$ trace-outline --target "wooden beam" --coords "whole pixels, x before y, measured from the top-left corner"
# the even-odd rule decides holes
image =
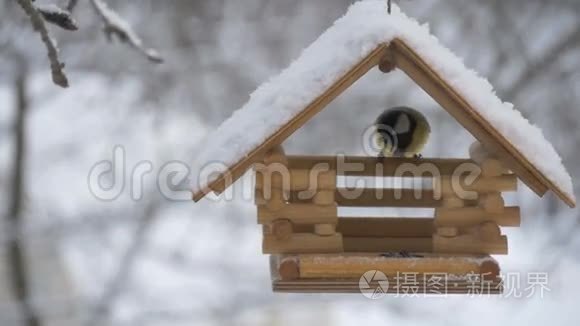
[[[381,44],[347,72],[336,82],[298,114],[278,130],[267,138],[262,144],[255,148],[242,159],[231,166],[227,174],[224,174],[208,185],[206,189],[202,189],[197,193],[192,196],[195,201],[199,200],[211,190],[221,193],[232,183],[239,179],[254,163],[262,159],[266,152],[272,147],[280,144],[312,118],[369,71],[373,67],[377,66],[383,57],[388,54],[390,50],[387,44]],[[230,177],[226,178],[228,174]]]
[[[391,237],[343,237],[343,242],[344,252],[397,252],[401,251],[414,252],[433,252],[432,237],[409,238]]]
[[[433,252],[437,253],[460,254],[498,254],[507,255],[508,253],[507,236],[501,236],[497,239],[491,240],[484,240],[475,235],[467,234],[465,235],[461,235],[454,237],[446,237],[438,235],[433,235]]]
[[[312,156],[288,155],[288,162],[290,169],[309,170],[321,163],[327,164],[329,169],[337,171],[338,175],[349,176],[383,176],[388,177],[400,175],[403,171],[406,173],[402,176],[415,176],[409,168],[416,167],[418,172],[422,172],[427,170],[425,168],[431,165],[437,168],[439,175],[451,175],[456,171],[458,167],[464,164],[475,164],[475,162],[469,159],[433,158],[422,158],[418,160],[413,158],[384,158],[380,159],[376,157],[362,156]],[[422,177],[431,177],[428,173],[424,172]]]
[[[498,295],[503,293],[503,283],[501,278],[484,282],[475,282],[465,279],[448,279],[444,288],[432,283],[427,283],[420,281],[416,285],[402,284],[395,286],[399,281],[394,277],[388,280],[390,285],[385,291],[389,294],[393,294],[404,297],[412,297],[433,295],[437,297],[451,295],[458,295],[462,294],[476,296]],[[288,281],[276,280],[272,282],[272,288],[274,292],[281,293],[326,293],[339,294],[354,293],[360,295],[361,292],[359,283],[359,279],[350,279],[346,280],[342,279],[314,279],[310,280],[292,280]],[[369,285],[375,290],[378,286],[377,282],[371,282]]]
[[[335,192],[335,200],[337,205],[343,207],[397,207],[420,208],[434,208],[444,206],[441,198],[437,199],[431,189],[425,189],[420,191],[420,198],[416,198],[414,189],[400,189],[396,191],[393,189],[374,188],[358,189],[338,188]],[[314,195],[307,192],[294,191],[290,193],[290,203],[295,204],[306,204],[313,203],[313,199]],[[255,196],[257,205],[262,205],[266,202],[262,198],[261,191],[257,190]],[[476,206],[479,202],[476,200],[465,200],[465,206]],[[401,194],[395,197],[395,193]]]
[[[456,179],[456,183],[455,187],[451,177],[446,176],[439,179],[434,179],[433,189],[437,191],[439,190],[443,195],[466,196],[466,191],[472,192],[476,192],[479,194],[473,194],[475,198],[468,198],[475,200],[482,193],[491,193],[517,191],[517,178],[513,173],[508,175],[504,175],[492,177],[480,177],[470,184],[466,184],[465,178]]]
[[[435,211],[435,226],[438,227],[442,226],[461,227],[465,227],[477,225],[489,221],[494,222],[501,226],[520,226],[521,220],[520,211],[519,207],[505,207],[502,213],[490,213],[479,207],[467,207],[463,208],[437,208]]]
[[[471,273],[480,275],[486,279],[493,279],[499,276],[499,266],[496,260],[488,256],[468,255],[441,255],[426,253],[420,253],[420,257],[407,258],[401,257],[387,257],[376,254],[299,254],[281,258],[278,267],[283,280],[303,279],[358,279],[366,272],[370,270],[380,271],[389,277],[400,276],[404,273],[416,274],[420,282],[424,274],[465,275]]]
[[[337,231],[345,237],[376,237],[409,238],[424,238],[431,237],[434,231],[433,222],[433,218],[381,218],[359,217],[340,217],[338,220]]]
[[[276,220],[281,218],[290,220],[294,224],[337,224],[337,206],[322,206],[307,204],[288,204],[276,210],[272,210],[265,206],[257,206],[258,224],[269,224]]]
[[[341,234],[337,233],[327,236],[319,236],[314,234],[298,233],[294,233],[290,239],[284,240],[279,240],[271,235],[264,235],[262,245],[262,253],[267,254],[302,253],[320,253],[343,252],[343,241]]]
[[[256,179],[260,182],[256,182],[256,189],[263,189],[269,185],[275,189],[280,187],[283,185],[278,183],[278,179],[281,184],[283,179],[287,179],[284,182],[284,186],[294,191],[303,191],[310,190],[314,192],[317,190],[332,190],[336,189],[336,171],[314,172],[307,170],[291,170],[284,172],[265,169],[258,169],[256,172]],[[287,172],[286,178],[281,176]]]

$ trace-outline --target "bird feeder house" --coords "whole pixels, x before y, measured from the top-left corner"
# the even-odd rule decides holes
[[[502,232],[503,227],[518,227],[522,221],[520,207],[505,205],[503,193],[516,191],[519,179],[540,197],[550,190],[569,207],[576,206],[571,180],[555,150],[540,132],[507,103],[501,101],[486,80],[467,68],[424,27],[406,16],[395,5],[391,14],[387,14],[385,1],[363,1],[357,3],[298,58],[290,67],[258,89],[246,104],[210,136],[196,163],[199,172],[207,162],[220,162],[220,168],[205,179],[197,178],[193,181],[193,200],[198,201],[210,192],[221,193],[249,170],[254,172],[257,221],[263,228],[262,250],[270,255],[273,290],[283,292],[359,292],[361,275],[368,271],[382,271],[391,285],[386,292],[401,292],[402,282],[412,274],[414,291],[434,294],[440,284],[429,277],[436,275],[445,276],[446,293],[501,293],[503,288],[499,264],[491,255],[507,255],[509,242]],[[463,158],[380,158],[369,156],[312,156],[287,154],[283,148],[283,142],[371,69],[379,69],[387,75],[404,73],[477,140],[467,149]],[[338,210],[342,207],[361,208],[370,207],[432,208],[432,216],[428,218],[392,217],[341,217]],[[413,187],[382,186],[381,179],[392,177],[405,177],[405,174],[430,180],[429,186]],[[346,177],[362,177],[375,180],[374,187],[345,188],[336,181]],[[469,277],[474,275],[481,281],[476,284]]]

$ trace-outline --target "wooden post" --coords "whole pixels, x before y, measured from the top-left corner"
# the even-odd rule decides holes
[[[270,186],[270,198],[267,198],[267,202],[266,204],[270,210],[279,210],[286,205],[286,201],[289,197],[289,190],[288,186],[284,180],[284,173],[288,173],[288,169],[282,169],[279,171],[275,168],[277,164],[281,164],[286,167],[289,165],[282,146],[278,145],[270,149],[266,154],[264,158],[264,163],[266,166],[266,171],[257,171],[257,173],[268,173],[270,180],[270,185],[265,184],[263,181],[259,183],[262,187],[266,187]],[[263,190],[268,191],[268,189],[262,188]]]
[[[326,175],[327,184],[324,186],[332,186],[331,189],[318,189],[314,196],[313,201],[314,205],[325,206],[336,206],[335,198],[336,180],[336,171],[329,171],[322,173]],[[336,232],[336,223],[330,224],[316,224],[314,227],[314,233],[320,236],[333,236]],[[338,216],[337,221],[338,223]]]

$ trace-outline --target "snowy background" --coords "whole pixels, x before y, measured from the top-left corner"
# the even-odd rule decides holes
[[[10,248],[15,238],[25,246],[28,258],[25,272],[34,311],[44,325],[263,325],[382,323],[485,325],[492,323],[537,325],[578,323],[577,303],[579,286],[574,277],[580,273],[580,215],[550,195],[540,200],[522,184],[518,193],[507,199],[522,206],[522,228],[508,231],[510,256],[498,257],[505,272],[531,272],[548,272],[550,293],[520,298],[387,298],[373,302],[360,295],[300,295],[271,293],[267,257],[260,254],[261,238],[252,200],[188,202],[166,200],[156,184],[158,175],[168,161],[193,162],[200,141],[245,102],[256,87],[286,67],[312,41],[346,11],[351,1],[218,0],[207,1],[177,0],[165,1],[143,0],[108,1],[131,25],[147,46],[156,48],[166,61],[156,65],[126,44],[108,43],[101,30],[102,23],[88,2],[81,0],[73,13],[80,30],[72,32],[48,26],[59,45],[71,87],[64,90],[51,82],[45,49],[14,0],[0,0],[0,272],[0,325],[31,325],[14,293]],[[574,180],[580,178],[580,128],[580,4],[576,1],[493,1],[481,2],[424,0],[399,2],[407,14],[429,24],[434,34],[470,66],[489,79],[502,99],[512,101],[524,116],[541,127],[563,159]],[[388,75],[372,71],[288,140],[286,146],[289,153],[363,153],[362,132],[386,106],[411,105],[427,113],[434,133],[424,156],[465,157],[472,137],[399,71]],[[102,160],[111,160],[117,144],[125,151],[125,187],[115,201],[101,201],[92,194],[87,181],[90,169]],[[133,200],[130,171],[149,162],[153,171],[144,177],[143,199]],[[17,214],[24,221],[20,232],[15,232],[12,215],[15,197],[21,200]],[[19,92],[26,101],[25,125],[18,129]],[[17,131],[23,131],[25,142],[23,158],[17,161]],[[23,171],[22,192],[14,184],[16,167]],[[36,2],[64,4],[68,1],[40,1]]]

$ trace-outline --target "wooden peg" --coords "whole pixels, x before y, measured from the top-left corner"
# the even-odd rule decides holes
[[[481,224],[478,228],[479,234],[480,239],[486,241],[496,241],[496,240],[501,238],[501,231],[498,225],[494,222],[486,222]]]
[[[501,194],[502,193],[490,193],[488,194],[484,194],[480,195],[480,197],[478,205],[486,211],[486,212],[499,214],[503,212],[504,210],[505,203]]]
[[[294,280],[299,278],[300,274],[299,261],[296,259],[282,259],[279,264],[278,267],[278,273],[281,279],[284,280]]]
[[[279,219],[274,221],[271,225],[271,232],[277,240],[287,240],[291,238],[293,231],[293,226],[291,221],[287,219]]]
[[[384,73],[388,73],[396,69],[396,65],[393,60],[392,56],[387,54],[380,60],[378,67],[380,71]]]
[[[316,224],[314,227],[314,233],[321,236],[327,236],[334,235],[336,232],[336,225],[332,224]]]

